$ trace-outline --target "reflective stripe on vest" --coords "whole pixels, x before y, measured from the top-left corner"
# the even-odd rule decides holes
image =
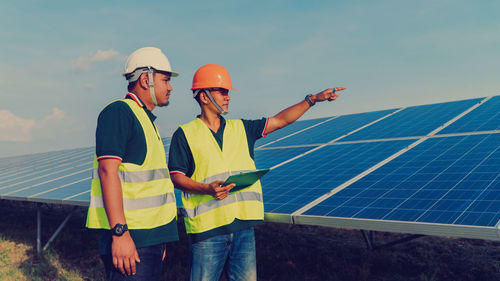
[[[237,171],[233,171],[225,172],[215,175],[209,177],[202,180],[201,182],[206,184],[210,183],[214,181],[221,180],[225,180],[230,176],[235,175],[240,173],[249,172],[253,170],[239,170]]]
[[[118,171],[118,175],[121,182],[130,182],[128,183],[143,182],[157,180],[162,179],[166,179],[170,178],[169,170],[164,168],[160,169],[141,171]],[[98,170],[96,167],[93,171],[93,179],[99,179]]]
[[[168,193],[166,194],[142,198],[138,198],[134,199],[130,198],[123,198],[123,206],[124,210],[130,210],[143,209],[157,207],[171,203],[175,203],[175,197],[174,193]],[[100,208],[104,208],[103,200],[101,196],[92,196],[91,200],[90,207]]]
[[[192,218],[196,216],[220,207],[237,202],[246,201],[256,201],[263,202],[262,194],[255,192],[238,192],[240,193],[229,194],[225,199],[221,200],[214,199],[210,201],[201,204],[197,206],[193,209],[189,209],[183,208],[182,211],[184,216]]]

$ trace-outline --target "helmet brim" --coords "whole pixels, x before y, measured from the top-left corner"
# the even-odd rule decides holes
[[[232,91],[239,91],[239,90],[232,88],[227,89],[228,88],[220,87],[210,87],[213,88],[221,88],[225,89]],[[205,88],[194,88],[194,87],[189,90],[196,90],[207,89]]]
[[[167,73],[171,75],[171,77],[178,77],[179,75],[179,73],[172,71],[167,71],[157,70],[158,72],[162,72]],[[134,69],[134,71],[121,74],[124,76],[125,77],[126,77],[135,71]]]

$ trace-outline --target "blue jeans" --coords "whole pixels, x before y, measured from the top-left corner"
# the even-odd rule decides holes
[[[163,252],[165,248],[165,243],[141,248],[137,249],[139,257],[142,262],[136,263],[136,275],[127,275],[122,274],[119,270],[115,268],[113,264],[111,255],[107,255],[101,256],[103,261],[106,273],[107,280],[114,281],[130,280],[139,281],[160,280],[162,272]]]
[[[256,269],[255,240],[253,227],[238,232],[212,237],[202,241],[191,244],[190,250],[191,272],[191,281],[217,281],[221,275],[227,260],[227,274],[228,280],[235,281],[239,281],[256,280]]]

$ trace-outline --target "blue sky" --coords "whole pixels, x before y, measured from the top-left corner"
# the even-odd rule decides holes
[[[126,56],[138,48],[146,46],[160,47],[167,55],[174,69],[181,74],[172,83],[174,90],[168,107],[154,109],[162,136],[169,136],[179,124],[190,121],[199,111],[189,92],[192,76],[198,67],[207,63],[223,64],[230,72],[234,88],[241,90],[232,94],[229,118],[257,118],[273,115],[288,106],[300,101],[308,93],[314,93],[329,87],[348,86],[336,102],[319,104],[306,113],[304,119],[487,96],[500,94],[500,16],[500,1],[430,1],[137,1],[3,1],[0,13],[0,94],[3,100],[0,112],[0,157],[72,148],[93,146],[97,114],[107,103],[123,97],[126,92],[126,83],[122,76]]]

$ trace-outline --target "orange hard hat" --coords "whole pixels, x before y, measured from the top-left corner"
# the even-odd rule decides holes
[[[221,88],[229,90],[238,91],[232,88],[230,76],[226,68],[220,65],[214,64],[206,64],[198,69],[194,75],[193,82],[191,90],[203,89],[212,88]]]

